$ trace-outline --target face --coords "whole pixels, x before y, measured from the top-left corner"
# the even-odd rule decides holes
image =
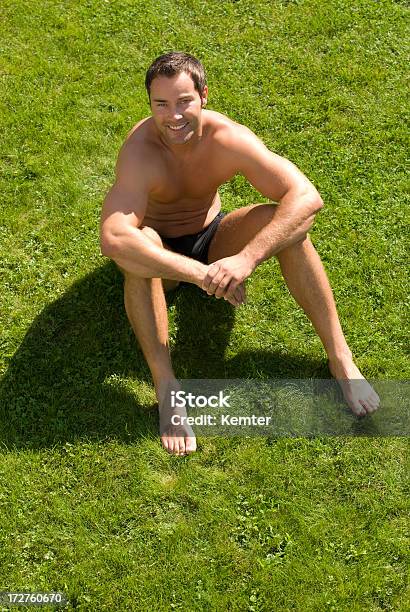
[[[174,145],[187,143],[193,136],[201,134],[201,120],[202,106],[206,104],[208,91],[206,86],[201,97],[195,88],[192,78],[184,72],[172,77],[158,76],[151,82],[150,102],[153,119],[162,137],[167,144]]]

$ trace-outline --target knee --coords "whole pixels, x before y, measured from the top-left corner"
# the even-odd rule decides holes
[[[143,284],[147,284],[147,282],[153,280],[149,278],[144,278],[134,273],[128,271],[124,269],[118,264],[116,264],[118,268],[122,274],[124,278],[126,285]]]
[[[137,274],[123,271],[124,279],[124,292],[125,300],[131,297],[151,295],[159,288],[161,288],[161,278],[149,278],[138,276]]]
[[[306,232],[299,240],[289,247],[290,248],[294,247],[298,249],[303,248],[304,248],[310,244],[310,238],[308,233]]]
[[[276,254],[277,259],[279,260],[283,257],[297,253],[304,251],[310,247],[311,243],[308,233],[305,233],[299,240],[285,248]]]

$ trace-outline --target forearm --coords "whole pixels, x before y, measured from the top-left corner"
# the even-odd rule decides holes
[[[269,258],[302,239],[307,234],[313,223],[315,215],[323,204],[319,196],[307,195],[302,195],[298,196],[290,194],[284,196],[278,205],[271,205],[275,207],[273,217],[269,224],[262,228],[256,235],[244,248],[241,252],[255,267]]]
[[[189,282],[196,284],[200,283],[207,267],[203,264],[197,261],[165,249],[157,245],[137,228],[128,228],[116,235],[112,235],[104,241],[106,246],[102,250],[103,254],[109,257],[125,270],[143,278],[161,278]]]

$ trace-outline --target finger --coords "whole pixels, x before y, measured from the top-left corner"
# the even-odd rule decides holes
[[[235,303],[234,304],[235,306],[239,306],[243,304],[243,298],[240,286],[238,286],[233,292],[232,294],[231,290],[227,295],[228,300],[232,299]]]
[[[237,293],[238,287],[239,289],[240,284],[239,282],[235,280],[231,280],[225,291],[225,297],[229,299],[233,298],[239,303],[237,304],[242,303],[240,288],[238,295]]]
[[[230,280],[229,276],[224,276],[220,282],[214,293],[215,297],[219,298],[224,297],[225,293],[226,293],[226,289],[229,284]]]
[[[224,300],[230,303],[232,306],[237,307],[240,305],[238,301],[234,297],[229,299],[225,297],[224,296]]]
[[[219,286],[223,280],[224,277],[222,272],[220,272],[211,282],[208,286],[208,288],[206,291],[208,295],[215,295],[217,290]]]
[[[236,290],[236,294],[238,294],[239,291],[240,296],[241,304],[245,304],[246,302],[246,291],[244,283],[243,282],[239,284]]]
[[[223,296],[223,299],[231,304],[231,305],[236,307],[239,306],[239,303],[235,296],[229,297],[225,296]]]
[[[214,295],[217,288],[224,277],[225,273],[223,271],[219,271],[215,276],[210,282],[207,287],[206,292],[210,295]]]
[[[239,294],[237,289],[234,293],[225,294],[224,299],[229,302],[234,306],[236,307],[241,305],[242,303],[242,299],[240,293]]]
[[[247,300],[247,295],[245,282],[244,281],[241,285],[243,294],[243,303],[246,304]]]
[[[214,278],[218,273],[220,268],[219,264],[215,262],[209,266],[207,273],[203,280],[202,284],[202,288],[206,291],[208,290],[209,286],[213,280]]]
[[[239,285],[235,291],[234,296],[237,301],[238,301],[239,305],[243,305],[244,303],[244,298],[243,291]]]

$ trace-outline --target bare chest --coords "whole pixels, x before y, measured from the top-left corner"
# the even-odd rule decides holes
[[[229,178],[218,166],[214,159],[208,158],[197,159],[183,163],[168,162],[164,164],[155,186],[150,195],[150,200],[160,203],[173,205],[185,201],[196,201],[201,202],[209,199],[209,195],[216,192],[219,186]]]
[[[207,226],[219,211],[221,206],[218,192],[218,188],[233,176],[232,172],[217,145],[207,138],[202,147],[197,149],[194,155],[180,159],[163,151],[159,151],[155,159],[157,171],[154,183],[149,193],[147,210],[144,223],[154,228],[162,235],[170,237],[194,233]]]

